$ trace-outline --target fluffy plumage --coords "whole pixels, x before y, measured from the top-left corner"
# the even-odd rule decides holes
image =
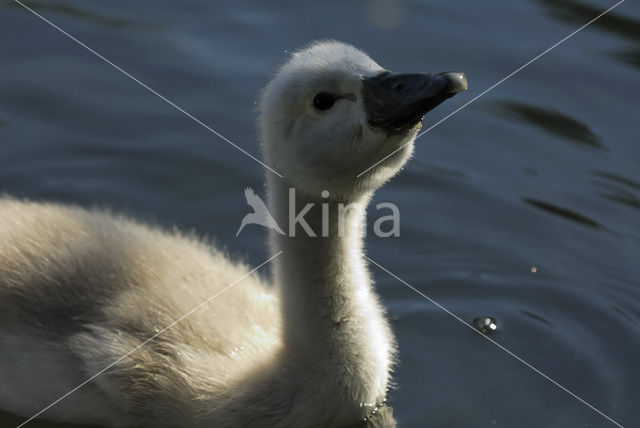
[[[389,384],[395,344],[362,256],[363,211],[374,190],[397,172],[411,154],[412,144],[359,178],[355,175],[397,148],[413,140],[418,129],[391,135],[368,124],[362,94],[362,79],[384,70],[358,49],[336,42],[323,42],[294,54],[263,92],[259,125],[266,163],[284,174],[285,179],[267,175],[269,211],[288,234],[270,233],[271,251],[284,253],[273,261],[273,284],[251,275],[48,410],[42,417],[58,421],[106,424],[111,426],[274,427],[348,426],[360,422],[384,397]],[[169,233],[106,212],[5,198],[0,201],[0,407],[29,417],[149,338],[206,299],[240,279],[250,268],[229,260],[224,254],[192,237]],[[289,215],[289,188],[295,188],[296,212],[308,203],[316,204],[304,218],[319,237],[311,237],[299,226],[293,237]],[[325,90],[343,95],[329,111],[320,112],[313,108],[313,95]],[[322,203],[328,205],[328,237],[319,236],[323,225]],[[343,223],[339,218],[340,204],[351,204]]]

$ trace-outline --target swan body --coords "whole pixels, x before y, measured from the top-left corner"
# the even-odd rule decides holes
[[[266,88],[261,99],[259,125],[265,162],[285,176],[267,175],[268,207],[273,219],[284,231],[271,230],[269,243],[273,254],[273,277],[269,282],[215,248],[191,236],[166,232],[104,211],[0,198],[0,408],[29,418],[99,372],[96,377],[47,409],[39,417],[61,422],[89,423],[119,427],[338,427],[356,425],[386,397],[396,346],[363,259],[364,209],[374,190],[395,174],[410,156],[422,114],[467,85],[462,74],[392,76],[358,49],[338,42],[321,42],[294,54]],[[315,232],[325,227],[326,234],[310,234],[290,217],[291,203],[299,208],[312,204],[303,221]],[[401,147],[399,152],[357,178],[359,172]],[[339,215],[340,204],[351,207]]]

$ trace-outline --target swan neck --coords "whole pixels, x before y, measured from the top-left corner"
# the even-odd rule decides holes
[[[282,288],[285,337],[286,346],[310,350],[325,346],[336,347],[335,341],[347,341],[349,347],[355,342],[367,341],[367,334],[376,335],[386,333],[386,324],[363,257],[363,241],[365,230],[366,208],[370,194],[348,200],[312,195],[294,188],[284,179],[276,179],[269,183],[269,208],[279,225],[283,225],[284,236],[272,230],[270,240],[272,252],[284,251],[275,261],[274,268],[275,282]],[[355,326],[362,336],[356,337],[345,337],[355,330],[341,327],[348,324]]]
[[[341,408],[346,409],[353,420],[366,416],[384,399],[389,381],[395,343],[377,296],[374,292],[363,254],[363,241],[365,229],[365,207],[371,195],[365,195],[354,200],[338,200],[298,191],[286,181],[275,178],[268,181],[269,210],[285,234],[270,231],[270,244],[272,253],[284,251],[273,263],[274,282],[281,292],[284,352],[288,356],[285,370],[318,385],[332,383],[334,387],[323,389],[315,399],[322,403],[335,399],[335,393],[341,397]],[[302,226],[289,218],[292,214],[299,214],[306,209],[303,218],[314,237]]]

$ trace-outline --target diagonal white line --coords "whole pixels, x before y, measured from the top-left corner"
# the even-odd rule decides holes
[[[570,38],[605,15],[625,1],[626,0],[621,0],[579,28],[533,58],[506,76],[501,79],[479,94],[432,125],[424,131],[417,135],[416,139],[420,137],[434,128],[493,89],[525,68],[545,55],[553,49],[563,43]],[[369,167],[356,176],[358,178],[396,153],[411,143],[413,141],[409,141]]]
[[[20,1],[14,0],[17,3],[30,12],[93,54],[126,76],[176,109],[203,127],[252,159],[260,164],[267,169],[281,178],[284,176],[257,158],[239,146],[234,143],[224,136],[170,100],[135,77],[93,49],[56,25]]]
[[[250,275],[283,253],[283,251],[280,251],[259,265],[248,272],[240,278],[227,286],[195,307],[191,310],[175,320],[170,324],[115,361],[92,376],[59,398],[51,403],[15,428],[19,428],[25,425],[82,387],[139,349],[198,310],[213,300],[220,295],[224,293]]]
[[[393,277],[418,294],[451,316],[464,325],[471,329],[482,337],[486,339],[499,348],[535,372],[567,393],[605,418],[612,423],[621,428],[625,428],[623,426],[565,387],[542,372],[488,336],[480,332],[470,324],[443,306],[408,283],[367,256],[365,256],[369,261],[388,274]]]

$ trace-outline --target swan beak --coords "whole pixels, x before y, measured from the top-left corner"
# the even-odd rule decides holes
[[[402,74],[385,71],[375,76],[363,79],[363,89],[364,103],[368,116],[369,124],[383,129],[390,133],[399,133],[406,132],[418,125],[426,113],[454,95],[467,89],[468,85],[466,77],[463,73],[455,72],[449,72],[425,74],[418,73]]]

